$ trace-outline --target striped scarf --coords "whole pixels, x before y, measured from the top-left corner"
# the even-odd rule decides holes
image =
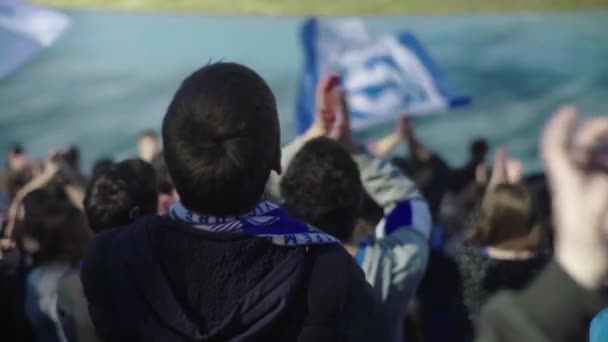
[[[175,203],[170,209],[169,215],[172,219],[184,222],[194,227],[208,232],[249,234],[268,239],[275,245],[286,246],[300,246],[322,244],[339,243],[338,239],[315,228],[298,221],[289,218],[285,211],[276,205],[268,201],[262,201],[250,212],[242,215],[225,217],[204,215],[190,211],[179,202]]]

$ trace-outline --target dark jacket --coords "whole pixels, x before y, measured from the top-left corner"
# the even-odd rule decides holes
[[[366,282],[362,271],[349,254],[339,245],[318,245],[306,247],[287,247],[277,246],[262,238],[238,234],[208,233],[165,217],[147,217],[133,224],[100,234],[91,242],[85,257],[81,276],[92,319],[99,336],[106,341],[345,341],[365,339],[367,318],[372,314],[375,300],[371,288]]]
[[[587,335],[591,318],[599,312],[608,303],[605,293],[588,291],[578,285],[557,263],[552,262],[528,288],[517,293],[505,292],[493,298],[482,310],[478,327],[479,332],[476,341],[481,342],[513,342],[526,341],[551,342],[588,341]]]
[[[491,296],[501,290],[520,290],[527,286],[536,276],[542,272],[549,259],[546,255],[540,254],[528,259],[506,260],[493,258],[483,253],[480,248],[468,247],[463,247],[455,254],[455,260],[459,268],[463,303],[467,310],[468,319],[472,322],[476,321],[482,307]]]

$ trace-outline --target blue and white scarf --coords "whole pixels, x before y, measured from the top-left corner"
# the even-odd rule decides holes
[[[268,201],[264,201],[259,203],[255,209],[244,215],[226,217],[210,216],[192,212],[179,202],[175,203],[170,209],[169,215],[172,219],[182,221],[189,224],[198,229],[210,232],[235,233],[249,234],[268,239],[275,245],[286,246],[297,246],[334,243],[339,243],[339,240],[334,237],[308,225],[290,218],[283,209]]]

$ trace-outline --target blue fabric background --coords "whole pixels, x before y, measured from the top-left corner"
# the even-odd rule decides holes
[[[137,133],[146,128],[159,129],[164,110],[182,78],[196,68],[210,61],[237,61],[252,66],[266,78],[276,93],[280,109],[284,142],[292,137],[296,129],[294,115],[298,81],[303,60],[297,32],[303,17],[213,17],[198,15],[143,14],[111,12],[65,11],[73,20],[73,27],[54,46],[17,73],[0,82],[0,149],[13,141],[22,141],[32,153],[40,155],[56,144],[75,143],[82,147],[84,162],[90,165],[96,158],[107,155],[126,158],[134,153]],[[422,42],[455,87],[473,98],[471,107],[418,121],[419,137],[431,147],[437,149],[454,165],[466,160],[468,142],[476,136],[489,136],[493,145],[506,144],[510,153],[525,160],[533,170],[539,168],[537,145],[540,129],[553,109],[560,103],[575,102],[588,114],[608,113],[608,56],[608,11],[532,14],[436,17],[373,17],[366,20],[375,33],[410,31]],[[385,132],[391,127],[377,128],[374,133]]]

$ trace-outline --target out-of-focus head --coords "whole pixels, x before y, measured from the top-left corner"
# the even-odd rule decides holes
[[[156,159],[158,155],[161,151],[161,147],[160,140],[158,135],[155,131],[149,130],[144,130],[139,136],[137,145],[138,151],[138,157],[146,162],[151,163]]]
[[[7,150],[6,156],[6,160],[9,172],[20,172],[24,170],[28,165],[28,160],[22,145],[18,143],[13,143],[15,144],[11,144]]]
[[[183,204],[192,211],[213,215],[238,215],[252,210],[262,198],[271,170],[280,171],[280,133],[275,97],[267,84],[256,72],[242,65],[222,62],[208,65],[198,70],[184,80],[174,96],[165,116],[162,129],[165,161],[172,180]]]
[[[540,219],[538,209],[532,195],[524,185],[503,183],[498,185],[487,197],[483,204],[479,222],[469,237],[469,242],[477,246],[488,246],[512,250],[534,250],[540,247],[544,238],[543,228]]]
[[[23,202],[24,216],[18,227],[19,236],[22,240],[21,245],[26,246],[26,251],[33,254],[38,264],[45,264],[51,262],[60,261],[75,264],[82,258],[85,246],[92,234],[87,224],[83,213],[72,205],[61,188],[51,188],[37,189],[26,195]]]
[[[80,150],[75,146],[69,146],[65,151],[64,155],[64,159],[68,166],[70,166],[73,170],[78,171],[80,170]]]
[[[157,180],[157,185],[159,193],[164,194],[173,194],[175,189],[174,185],[168,170],[163,156],[161,151],[160,158],[155,159],[152,165],[155,169]]]
[[[344,147],[334,140],[326,138],[316,138],[305,144],[293,159],[281,181],[281,194],[284,199],[283,205],[292,216],[310,224],[332,235],[345,242],[351,239],[362,197],[363,190],[358,168],[351,155]]]
[[[470,147],[470,151],[471,159],[477,164],[485,161],[487,154],[489,150],[489,146],[488,141],[484,138],[478,138],[471,143]]]
[[[111,168],[111,166],[115,164],[110,158],[101,158],[96,161],[92,169],[91,179],[93,179],[97,178],[100,174],[104,173]]]
[[[156,179],[153,167],[148,163],[138,159],[134,159],[115,164],[92,180],[86,190],[84,202],[84,208],[90,227],[96,232],[114,228],[131,223],[138,217],[144,215],[154,215],[157,211],[158,192],[156,186]]]

